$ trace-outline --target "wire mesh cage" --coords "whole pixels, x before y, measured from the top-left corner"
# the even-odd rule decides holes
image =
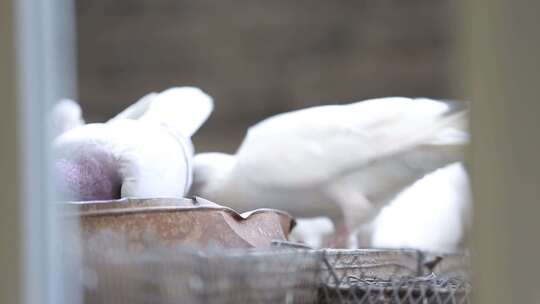
[[[86,251],[83,257],[83,284],[85,291],[85,303],[167,303],[409,303],[470,303],[469,297],[471,289],[467,273],[467,257],[463,255],[432,255],[412,250],[314,250],[281,246],[266,250],[221,250],[217,248],[198,249],[194,248],[162,248],[150,246],[136,252],[114,245],[103,250]]]
[[[467,274],[467,261],[465,256],[457,255],[431,256],[418,251],[402,250],[325,250],[323,255],[322,266],[320,274],[318,303],[469,303],[469,296],[471,289]]]

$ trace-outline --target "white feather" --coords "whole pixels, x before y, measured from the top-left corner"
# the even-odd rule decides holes
[[[49,117],[51,124],[51,132],[53,138],[58,136],[63,133],[79,126],[84,125],[84,121],[81,108],[79,104],[75,101],[70,99],[62,99],[54,105]]]
[[[155,122],[173,129],[186,137],[191,137],[202,125],[208,118],[213,109],[213,101],[211,97],[198,88],[190,87],[177,87],[166,90],[159,94],[154,96],[145,113],[140,118],[141,121],[148,121]]]
[[[235,156],[207,158],[203,155],[195,157],[195,185],[193,193],[228,205],[241,211],[261,207],[269,207],[287,210],[296,216],[309,217],[324,215],[335,219],[343,215],[350,226],[359,225],[369,220],[395,195],[428,172],[452,162],[461,160],[465,142],[462,137],[454,142],[449,140],[441,141],[441,132],[450,128],[460,128],[465,118],[463,113],[449,115],[450,109],[446,103],[428,99],[414,99],[394,97],[369,100],[348,105],[316,107],[278,115],[265,120],[251,128]],[[204,168],[202,174],[196,168]]]
[[[383,209],[373,224],[372,246],[382,248],[411,248],[436,252],[452,252],[457,250],[464,237],[470,222],[471,212],[471,197],[469,181],[464,167],[460,163],[455,163],[429,174],[399,194],[391,204]]]
[[[59,137],[53,144],[60,170],[59,176],[64,179],[61,183],[66,187],[69,199],[110,199],[100,197],[101,193],[111,194],[115,176],[121,178],[121,197],[181,197],[186,194],[191,184],[192,174],[192,160],[193,150],[190,137],[204,122],[212,110],[212,99],[200,90],[192,87],[173,88],[160,93],[147,95],[105,124],[91,124],[72,130]],[[94,188],[104,189],[108,191],[94,191]]]
[[[116,115],[107,122],[113,122],[124,119],[138,119],[147,111],[150,104],[158,95],[158,93],[152,92],[142,97],[138,100]]]
[[[326,238],[330,237],[334,233],[335,229],[333,223],[329,218],[325,217],[316,217],[314,218],[300,218],[296,219],[296,225],[290,234],[289,239],[294,242],[303,243],[314,248],[321,248]]]
[[[208,118],[213,110],[213,99],[208,95],[198,88],[192,87],[174,87],[159,93],[152,92],[144,96],[108,121],[113,122],[123,119],[138,119],[144,121],[152,121],[166,126],[187,137],[191,137],[202,125]]]

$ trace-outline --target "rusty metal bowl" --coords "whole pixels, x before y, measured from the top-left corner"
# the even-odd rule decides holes
[[[221,206],[204,199],[196,197],[192,199],[163,198],[141,199],[133,199],[129,198],[111,201],[67,202],[66,218],[79,218],[82,240],[89,240],[98,235],[111,235],[120,236],[132,248],[140,248],[148,245],[148,237],[152,238],[159,246],[181,245],[214,246],[226,248],[263,248],[270,247],[272,242],[286,240],[289,233],[295,224],[294,219],[288,214],[282,211],[267,209],[259,209],[241,214],[229,208]]]

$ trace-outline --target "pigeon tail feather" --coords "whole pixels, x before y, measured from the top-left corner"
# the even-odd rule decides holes
[[[148,109],[139,119],[143,121],[155,122],[168,127],[186,137],[190,137],[200,128],[210,115],[213,109],[213,99],[201,90],[194,87],[175,87],[164,91],[153,97]]]
[[[140,118],[148,109],[150,104],[159,93],[152,92],[142,97],[137,101],[119,113],[107,122],[114,122],[123,119],[131,119],[135,120]]]

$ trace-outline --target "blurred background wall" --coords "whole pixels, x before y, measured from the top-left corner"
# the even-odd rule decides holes
[[[455,2],[448,0],[410,0],[344,1],[310,0],[291,1],[231,0],[227,1],[193,0],[131,0],[127,1],[79,0],[77,4],[79,96],[88,121],[101,121],[110,117],[147,92],[162,90],[174,85],[193,85],[201,87],[215,98],[216,109],[210,121],[194,139],[199,151],[223,150],[234,151],[241,140],[248,126],[269,115],[302,107],[393,95],[439,97],[453,97],[451,84],[455,23]]]

